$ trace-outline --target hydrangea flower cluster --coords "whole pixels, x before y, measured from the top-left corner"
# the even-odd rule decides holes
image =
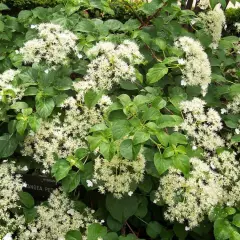
[[[184,101],[180,103],[180,109],[182,110],[184,117],[184,122],[179,126],[182,130],[186,131],[187,135],[193,137],[193,144],[198,147],[201,147],[208,151],[214,151],[218,148],[224,146],[224,140],[218,135],[218,131],[222,129],[221,117],[219,116],[218,112],[211,108],[205,112],[205,108],[206,102],[198,98],[194,98],[190,101]]]
[[[218,46],[220,39],[221,39],[222,29],[226,24],[226,20],[225,15],[223,11],[220,6],[221,5],[216,5],[214,9],[209,11],[206,13],[200,13],[199,16],[204,26],[205,31],[209,33],[212,37],[212,42],[210,46],[214,49],[216,49]]]
[[[23,61],[27,63],[40,63],[41,61],[45,61],[49,65],[68,64],[68,55],[74,51],[78,55],[76,44],[77,36],[68,30],[64,30],[62,26],[57,24],[49,23],[44,23],[37,25],[32,25],[32,28],[37,29],[39,38],[37,38],[27,41],[24,45],[18,52],[23,55]]]
[[[182,85],[196,86],[200,86],[202,90],[202,94],[205,95],[207,91],[208,85],[210,84],[211,80],[211,69],[209,60],[207,55],[204,51],[199,41],[197,41],[189,37],[181,37],[175,42],[175,46],[176,46],[184,51],[185,55],[185,59],[184,64],[182,67],[183,78]]]
[[[20,71],[10,69],[0,74],[0,101],[4,100],[3,97],[4,96],[7,91],[8,93],[6,94],[10,97],[7,99],[11,102],[13,102],[22,98],[24,93],[24,89],[14,86],[13,82],[16,75],[20,73]]]
[[[61,108],[66,111],[65,112],[63,120],[61,114],[54,116],[51,120],[43,122],[41,126],[36,133],[29,134],[25,139],[22,152],[23,156],[31,156],[38,162],[42,163],[45,169],[48,170],[55,162],[53,153],[57,153],[60,158],[66,158],[66,157],[74,154],[75,150],[81,147],[86,147],[86,137],[90,128],[94,125],[102,121],[102,116],[103,112],[111,101],[107,96],[103,96],[100,100],[99,107],[90,109],[83,105],[79,107],[80,104],[75,98],[71,97],[67,98]]]
[[[71,230],[80,230],[80,228],[86,230],[90,224],[98,222],[93,216],[94,210],[87,208],[84,209],[84,212],[81,213],[75,210],[74,209],[74,202],[69,199],[66,194],[59,190],[55,190],[50,196],[48,200],[48,205],[41,205],[36,207],[37,209],[38,217],[24,228],[20,229],[17,239],[22,240],[47,240],[45,239],[60,240],[58,239],[64,240],[67,232]]]
[[[134,82],[136,80],[134,64],[139,64],[143,62],[143,57],[140,52],[138,47],[133,41],[125,40],[122,44],[116,45],[111,42],[100,42],[90,49],[87,54],[92,61],[89,63],[87,73],[82,81],[76,82],[74,85],[75,89],[83,95],[87,90],[92,89],[96,91],[103,90],[109,90],[116,84],[123,80]]]
[[[18,227],[25,223],[24,222],[24,217],[18,216],[17,214],[13,214],[12,210],[19,207],[17,202],[20,200],[19,197],[18,193],[22,190],[23,184],[21,179],[20,176],[15,174],[16,172],[16,168],[13,164],[7,163],[1,163],[0,168],[0,223],[1,221],[0,228],[0,239],[1,239],[7,234],[11,235],[10,234],[15,231]]]
[[[200,0],[198,3],[198,5],[201,9],[205,10],[206,9],[210,6],[210,4],[209,0]]]
[[[190,175],[187,179],[183,175],[179,170],[171,168],[167,174],[160,179],[160,185],[156,193],[156,197],[155,202],[164,201],[168,207],[165,213],[165,218],[171,221],[171,222],[176,221],[180,223],[186,223],[189,229],[196,227],[204,218],[214,206],[221,202],[223,191],[221,186],[218,181],[217,174],[211,170],[209,166],[198,158],[191,158],[190,162],[192,166],[192,170],[190,171]]]
[[[113,194],[117,198],[122,198],[126,194],[131,195],[132,188],[134,184],[142,181],[144,177],[145,163],[145,159],[142,154],[139,154],[136,160],[132,161],[115,156],[110,161],[99,157],[95,160],[94,169],[94,181],[96,180],[98,184],[99,191],[103,194],[107,191]]]
[[[209,164],[214,171],[218,172],[218,176],[217,180],[219,184],[221,184],[224,190],[223,199],[224,203],[229,206],[236,206],[239,202],[240,196],[240,192],[239,188],[240,184],[240,171],[239,162],[236,158],[236,153],[234,152],[224,151],[218,155],[208,158],[206,158]]]
[[[237,95],[233,97],[233,101],[228,103],[227,106],[228,113],[229,112],[233,112],[232,113],[236,114],[240,113],[240,94],[238,95]]]

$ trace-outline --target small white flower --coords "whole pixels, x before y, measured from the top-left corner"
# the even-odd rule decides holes
[[[77,57],[80,59],[83,57],[81,53],[80,55],[78,52]]]
[[[186,81],[182,80],[181,79],[181,84],[182,86],[186,86],[187,85]]]
[[[197,147],[196,146],[192,146],[192,150],[197,150]]]
[[[104,239],[100,237],[99,236],[97,240],[102,240]]]
[[[65,240],[65,238],[61,236],[61,237],[58,238],[58,240]]]
[[[21,170],[23,171],[27,171],[28,170],[28,166],[24,166]]]
[[[196,22],[196,20],[194,19],[191,20],[191,25],[194,25]]]
[[[46,172],[46,170],[42,170],[42,173],[45,174]]]
[[[212,163],[210,163],[210,165],[212,169],[216,169],[215,165]]]
[[[9,161],[7,160],[3,160],[3,163],[7,163]]]
[[[93,187],[93,182],[90,180],[86,180],[87,186],[89,187]]]
[[[27,187],[27,183],[23,183],[22,187],[23,186],[25,189]]]
[[[12,240],[12,233],[7,233],[2,240]]]
[[[186,61],[184,59],[180,58],[179,60],[178,58],[178,62],[180,65],[184,65]]]
[[[100,222],[102,225],[105,221],[106,220],[101,220]]]
[[[75,211],[73,210],[75,209],[71,209],[67,211],[68,214],[73,216]]]
[[[152,202],[156,204],[158,202],[155,200]]]
[[[240,130],[239,129],[235,129],[235,132],[237,135],[240,134]]]
[[[131,191],[127,193],[129,194],[127,195],[132,196],[133,194],[133,192]]]
[[[189,231],[190,229],[190,228],[186,226],[185,229],[185,231]]]
[[[37,27],[37,25],[31,25],[31,27],[30,25],[31,29],[36,29]]]
[[[49,73],[49,69],[47,69],[44,71],[47,75]]]
[[[18,54],[19,54],[19,50],[16,50],[15,53]]]
[[[223,114],[227,113],[227,110],[223,108],[221,110],[221,114]]]

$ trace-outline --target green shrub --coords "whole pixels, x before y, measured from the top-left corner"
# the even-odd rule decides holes
[[[228,32],[234,34],[236,34],[236,27],[233,25],[237,22],[240,22],[240,8],[230,8],[226,10],[226,19],[228,28]]]
[[[33,5],[40,6],[38,5],[45,6],[51,6],[57,4],[58,1],[56,0],[1,0],[0,2],[6,3],[14,6],[26,6],[31,4]]]

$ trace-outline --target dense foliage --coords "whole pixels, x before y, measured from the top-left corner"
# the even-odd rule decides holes
[[[4,240],[85,240],[187,239],[202,240],[240,240],[240,169],[239,165],[240,147],[240,40],[234,33],[240,33],[240,22],[232,23],[231,30],[227,30],[224,10],[228,1],[200,0],[193,5],[193,1],[158,0],[142,2],[94,0],[65,1],[53,7],[38,7],[26,10],[12,9],[4,3],[0,4],[0,208],[0,238]],[[52,178],[57,182],[56,187],[45,202],[29,193],[29,182],[23,181],[25,175]]]

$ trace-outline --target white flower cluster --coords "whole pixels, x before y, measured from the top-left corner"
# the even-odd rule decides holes
[[[198,2],[198,6],[202,9],[204,10],[207,9],[210,5],[210,1],[208,0],[201,0]]]
[[[36,28],[38,31],[38,38],[33,39],[26,42],[23,47],[18,52],[23,55],[24,62],[29,63],[38,63],[45,60],[47,64],[51,65],[64,64],[68,64],[68,55],[73,52],[77,53],[76,41],[78,37],[71,32],[62,28],[62,26],[56,24],[50,23],[44,23],[37,25],[33,25],[32,28]]]
[[[139,51],[138,47],[133,41],[125,40],[122,44],[116,45],[111,42],[100,42],[95,46],[89,50],[87,55],[93,60],[89,63],[87,73],[83,80],[75,83],[74,86],[76,90],[83,94],[90,89],[97,91],[106,89],[109,90],[114,86],[112,85],[119,83],[120,80],[125,80],[134,82],[136,80],[135,71],[134,65],[142,63],[143,57]]]
[[[228,113],[229,112],[233,112],[232,113],[236,114],[240,113],[240,94],[239,94],[235,96],[234,95],[233,101],[228,103],[227,106]]]
[[[222,129],[221,117],[219,116],[218,112],[211,108],[205,112],[204,108],[206,104],[204,101],[198,98],[194,98],[190,101],[184,101],[180,103],[180,109],[182,110],[184,117],[184,122],[180,126],[181,129],[186,131],[187,135],[193,137],[193,145],[195,146],[202,147],[206,150],[210,151],[214,151],[218,148],[224,146],[224,140],[218,135],[218,131]]]
[[[99,191],[103,194],[107,191],[113,194],[116,198],[120,198],[126,194],[131,195],[131,188],[133,184],[138,183],[142,181],[144,177],[145,163],[145,159],[142,154],[139,154],[136,160],[132,161],[115,156],[110,161],[99,157],[95,160],[94,171],[94,181],[96,180],[98,184]]]
[[[55,162],[53,153],[55,153],[61,158],[65,158],[68,156],[73,155],[76,149],[80,147],[86,147],[86,137],[90,128],[94,125],[98,123],[102,122],[102,115],[104,110],[106,109],[107,105],[111,103],[107,96],[103,96],[100,100],[101,104],[94,108],[89,109],[85,106],[79,106],[81,105],[74,97],[70,97],[66,100],[62,106],[63,109],[65,109],[65,114],[61,115],[61,114],[54,116],[52,120],[47,121],[43,122],[37,133],[30,134],[25,138],[22,153],[25,156],[31,156],[38,162],[42,163],[45,169],[48,170]]]
[[[224,189],[223,198],[223,203],[224,203],[229,206],[236,206],[239,204],[240,200],[240,171],[239,162],[236,158],[236,154],[235,152],[231,153],[228,151],[224,151],[218,155],[212,156],[214,157],[207,158],[206,157],[207,161],[213,170],[217,172],[218,174],[217,182],[222,185],[223,189]]]
[[[212,171],[208,165],[197,158],[190,159],[192,167],[189,178],[185,178],[179,170],[171,168],[167,174],[160,179],[160,185],[156,193],[156,197],[155,202],[164,201],[168,207],[165,213],[165,218],[172,222],[177,221],[188,225],[188,229],[191,229],[195,227],[200,223],[213,207],[217,205],[221,200],[223,192],[221,186],[217,180],[217,174],[213,171]]]
[[[0,101],[4,100],[2,99],[6,92],[9,92],[7,93],[9,97],[8,100],[10,100],[10,102],[13,102],[22,98],[24,93],[24,89],[14,86],[13,81],[16,75],[20,73],[20,71],[10,69],[0,74]]]
[[[186,85],[195,86],[199,85],[200,86],[202,90],[202,94],[205,95],[207,91],[208,85],[210,84],[211,80],[211,69],[209,60],[207,55],[204,51],[203,48],[199,42],[189,37],[184,36],[186,37],[181,37],[175,42],[175,46],[176,46],[184,51],[185,55],[185,64],[182,68],[183,77],[184,77],[183,81]]]
[[[238,22],[233,25],[235,26],[238,33],[240,33],[240,22]]]
[[[19,216],[16,214],[14,214],[10,211],[12,210],[19,207],[17,202],[20,200],[19,197],[18,193],[22,190],[23,185],[19,175],[16,175],[15,170],[16,172],[16,170],[15,166],[9,163],[1,163],[0,166],[0,224],[0,239],[1,239],[6,236],[4,235],[9,235],[12,233],[9,231],[13,231],[15,230],[24,223],[24,217]]]
[[[223,11],[220,6],[221,5],[216,5],[214,9],[209,11],[206,13],[200,13],[199,16],[204,26],[204,28],[212,37],[212,42],[210,46],[214,49],[216,49],[218,46],[219,42],[221,38],[222,33],[222,29],[226,24],[226,20],[225,15]]]
[[[89,225],[93,223],[98,222],[93,216],[94,210],[87,208],[84,209],[84,212],[81,213],[75,210],[74,209],[74,202],[69,199],[66,194],[59,190],[55,190],[50,196],[48,201],[48,205],[41,205],[36,207],[38,216],[33,222],[29,223],[27,227],[21,228],[17,238],[19,240],[55,240],[64,239],[67,232],[71,230],[80,230],[80,228],[86,230]]]

